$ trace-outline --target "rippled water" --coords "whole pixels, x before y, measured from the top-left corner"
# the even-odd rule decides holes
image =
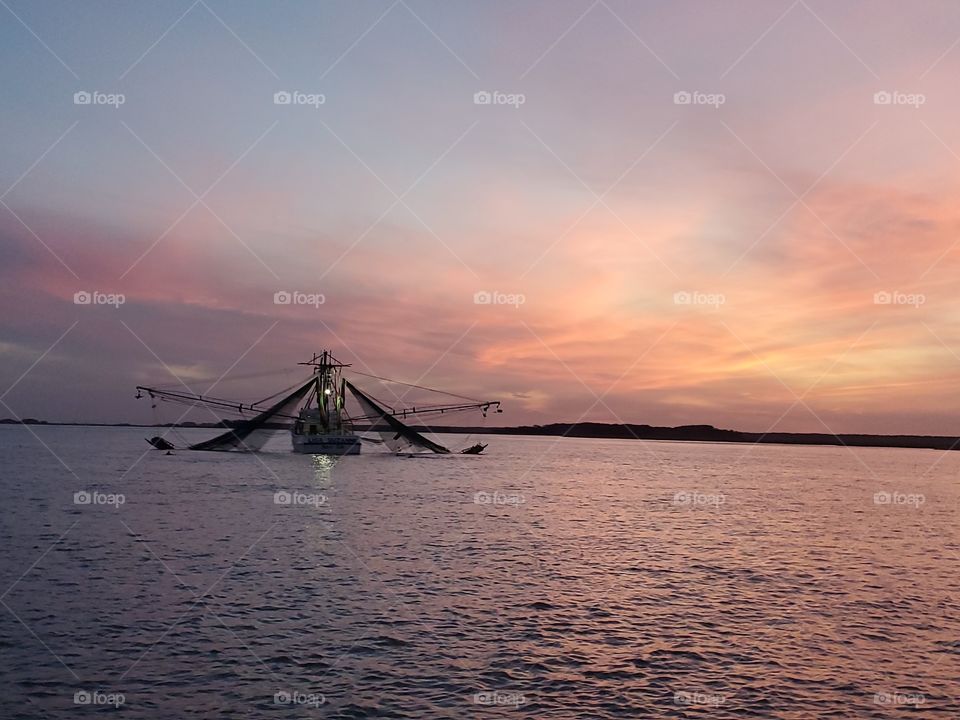
[[[281,437],[261,456],[147,452],[142,429],[36,428],[40,441],[22,427],[0,428],[3,491],[0,629],[3,681],[0,716],[28,718],[69,712],[121,714],[125,717],[416,717],[619,718],[623,717],[800,718],[960,717],[959,455],[913,450],[719,445],[490,436],[488,455],[407,459],[371,453],[330,463],[286,452],[288,439]],[[75,504],[77,491],[89,491],[91,504]]]

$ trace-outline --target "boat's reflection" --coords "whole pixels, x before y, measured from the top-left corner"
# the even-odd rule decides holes
[[[332,484],[332,473],[333,469],[337,463],[337,459],[333,456],[329,455],[311,455],[315,482],[320,488],[329,488]]]

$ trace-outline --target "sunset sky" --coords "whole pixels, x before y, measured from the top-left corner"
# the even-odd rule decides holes
[[[0,2],[0,75],[3,91],[0,155],[0,415],[70,421],[151,421],[148,404],[134,400],[134,385],[153,382],[205,391],[226,371],[214,394],[253,400],[293,381],[298,362],[325,348],[364,371],[504,401],[498,425],[584,420],[662,425],[705,424],[751,430],[960,434],[960,90],[960,4],[953,2],[791,0],[519,0],[42,2]],[[80,292],[124,295],[121,306],[75,303]],[[276,293],[323,294],[323,304],[276,304]],[[289,105],[274,101],[283,92],[299,93]],[[500,303],[475,303],[484,291]],[[277,367],[290,376],[262,376]]]

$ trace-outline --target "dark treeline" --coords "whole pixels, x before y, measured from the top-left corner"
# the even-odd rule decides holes
[[[659,427],[641,424],[615,424],[584,422],[580,423],[556,423],[544,425],[493,428],[475,427],[467,428],[445,427],[430,427],[430,431],[439,433],[448,432],[490,433],[510,435],[561,436],[592,438],[714,442],[757,443],[813,445],[840,445],[866,447],[895,447],[951,450],[960,448],[960,438],[946,436],[891,435],[805,433],[785,433],[781,432],[755,433],[721,429],[708,425],[694,425],[674,427]]]

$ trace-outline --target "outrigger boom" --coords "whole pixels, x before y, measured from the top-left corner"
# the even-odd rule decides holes
[[[137,394],[135,398],[139,399],[143,397],[143,393],[147,393],[152,398],[159,398],[163,400],[182,401],[186,403],[219,408],[241,412],[260,412],[261,408],[257,408],[257,403],[246,404],[220,398],[205,397],[201,394],[192,394],[153,388],[145,386],[136,386]]]

